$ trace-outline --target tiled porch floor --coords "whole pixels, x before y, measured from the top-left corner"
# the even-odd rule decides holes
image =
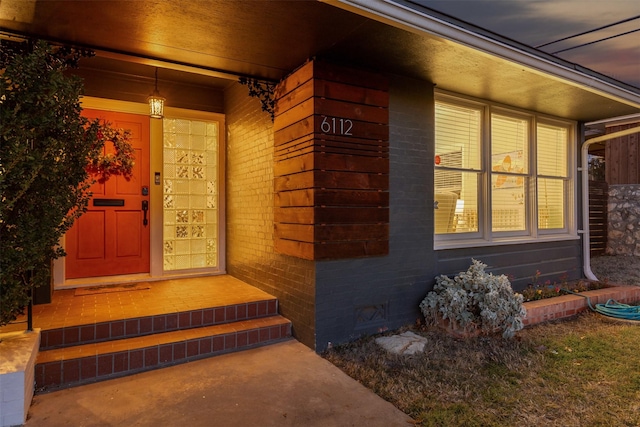
[[[230,276],[223,275],[205,277],[144,282],[142,288],[91,294],[77,294],[75,289],[55,290],[51,303],[33,306],[33,327],[41,330],[39,351],[35,366],[35,381],[39,391],[52,390],[136,373],[276,342],[291,337],[291,322],[279,315],[277,298]]]
[[[33,306],[33,327],[44,330],[105,322],[121,319],[136,318],[169,313],[175,313],[201,309],[209,307],[245,303],[251,301],[272,298],[270,295],[231,276],[222,275],[215,276],[148,282],[150,289],[76,296],[74,289],[56,290],[53,295],[52,303]]]

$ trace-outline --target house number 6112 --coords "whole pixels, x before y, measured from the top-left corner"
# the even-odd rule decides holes
[[[321,123],[321,131],[326,134],[335,134],[348,136],[352,135],[353,122],[349,119],[338,118],[334,117],[327,117],[325,116]]]

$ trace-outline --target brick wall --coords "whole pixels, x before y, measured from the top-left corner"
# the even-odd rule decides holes
[[[433,248],[433,206],[428,202],[433,199],[433,170],[425,166],[433,164],[433,90],[430,83],[397,77],[391,80],[390,99],[390,255],[352,260],[322,261],[316,264],[317,301],[316,310],[317,351],[323,351],[329,343],[339,343],[355,338],[362,334],[400,327],[421,317],[418,307],[435,275],[435,262]]]
[[[596,290],[583,292],[579,295],[565,295],[558,297],[533,301],[523,304],[527,310],[527,315],[523,322],[525,326],[529,326],[548,321],[569,317],[590,309],[588,300],[584,297],[588,297],[593,308],[598,304],[605,304],[612,299],[623,304],[635,304],[640,298],[640,288],[636,286],[617,286]]]
[[[315,348],[315,318],[314,305],[315,291],[313,262],[274,253],[274,244],[273,137],[273,125],[268,114],[261,111],[260,102],[248,96],[247,87],[235,84],[226,90],[225,97],[227,158],[226,163],[226,214],[227,218],[226,241],[227,269],[228,273],[277,297],[280,302],[279,312],[293,322],[293,335],[308,347]]]

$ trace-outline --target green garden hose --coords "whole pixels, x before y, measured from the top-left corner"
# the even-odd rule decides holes
[[[593,306],[589,297],[566,289],[561,289],[562,291],[583,297],[587,299],[587,302],[590,309],[600,314],[618,319],[627,320],[640,321],[640,306],[634,306],[618,302],[610,298],[605,304],[598,303]]]

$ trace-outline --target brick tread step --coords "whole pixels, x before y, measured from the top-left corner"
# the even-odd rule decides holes
[[[106,342],[144,336],[155,335],[159,333],[218,325],[270,316],[277,314],[277,299],[274,298],[230,305],[178,312],[167,313],[75,325],[58,328],[42,329],[40,350],[49,350],[63,347],[78,346],[94,343]]]
[[[278,315],[263,318],[246,320],[232,323],[159,333],[150,335],[127,338],[116,340],[48,350],[40,351],[37,360],[37,364],[73,359],[96,355],[119,352],[164,345],[181,341],[186,342],[209,337],[223,337],[230,334],[254,331],[263,331],[274,326],[288,325],[290,321]]]
[[[38,390],[57,389],[105,379],[113,378],[233,351],[249,348],[285,339],[291,337],[291,322],[279,315],[272,316],[229,323],[167,332],[144,336],[42,351],[37,355],[35,379]]]

